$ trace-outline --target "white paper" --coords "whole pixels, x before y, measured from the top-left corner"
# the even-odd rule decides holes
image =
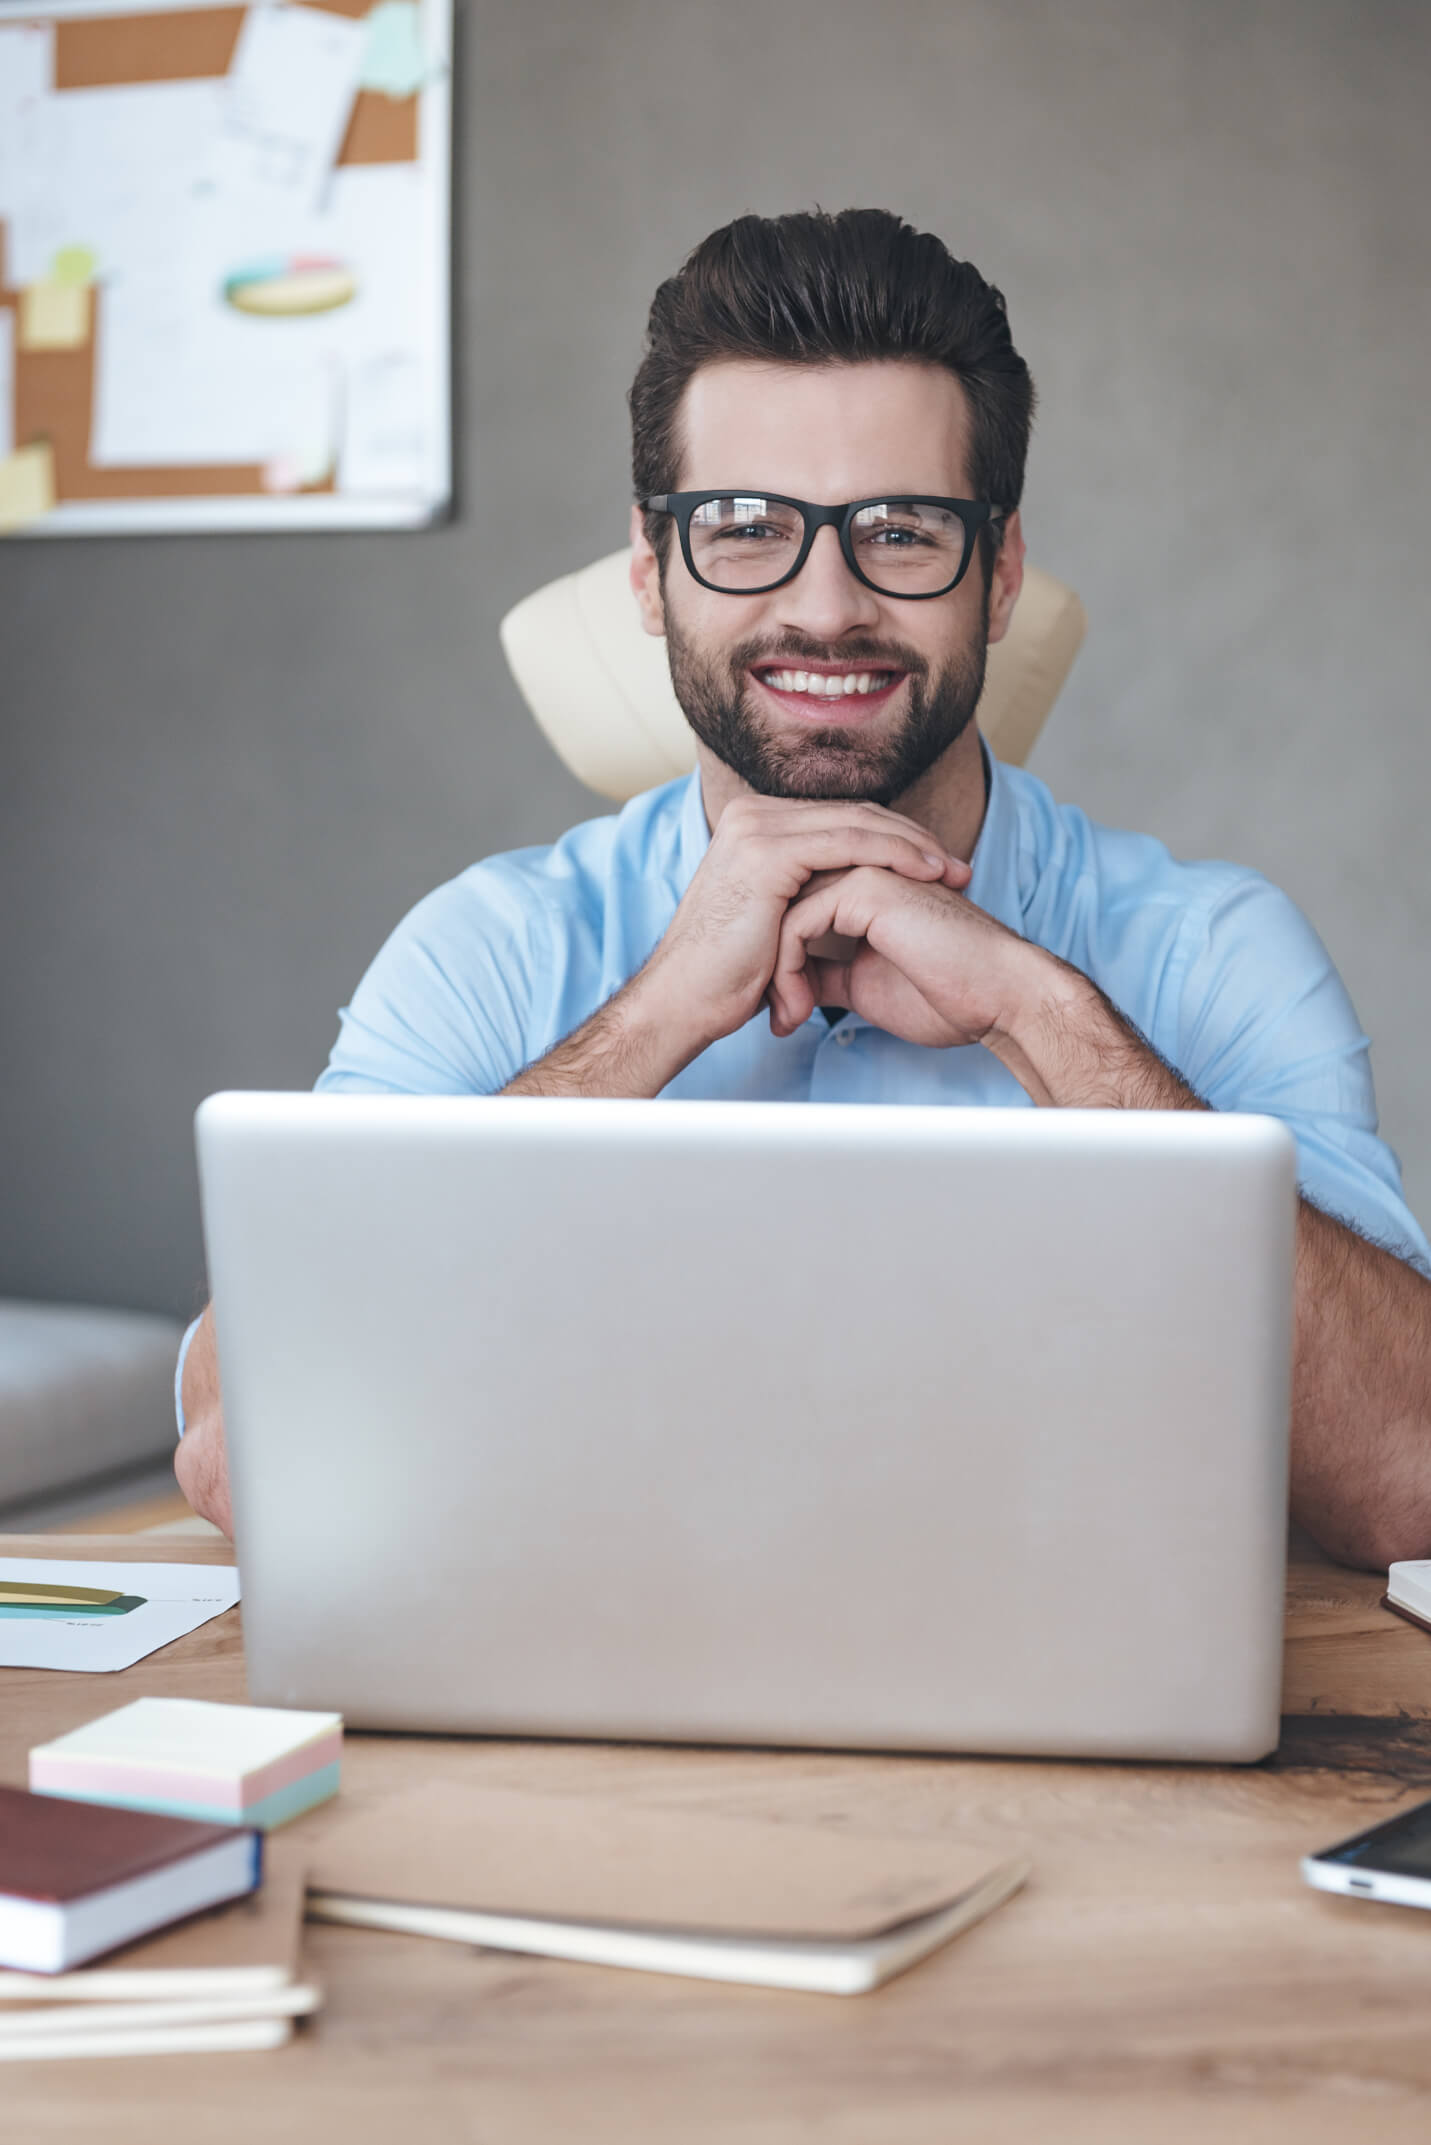
[[[38,100],[28,114],[27,154],[13,180],[10,207],[11,283],[20,286],[46,278],[59,248],[80,245],[92,252],[100,279],[162,266],[204,183],[203,159],[219,127],[223,85],[215,80],[67,91]]]
[[[339,172],[321,212],[286,211],[281,218],[242,195],[196,195],[169,225],[165,257],[116,276],[103,290],[91,456],[97,466],[254,463],[273,469],[275,483],[317,481],[337,462],[341,491],[386,494],[436,489],[441,446],[431,417],[438,404],[436,356],[422,340],[422,326],[433,317],[438,261],[413,235],[423,228],[420,175],[415,168],[374,166]],[[223,296],[228,277],[263,253],[336,259],[354,272],[357,296],[333,312],[274,320],[238,311]]]
[[[298,336],[286,340],[281,330],[304,324],[245,318],[225,307],[210,272],[178,267],[123,277],[104,293],[90,455],[97,466],[284,464],[320,475],[334,448],[336,385],[322,351]]]
[[[411,493],[422,488],[429,460],[426,412],[432,402],[421,359],[414,351],[398,349],[358,360],[349,371],[338,474],[340,487],[347,494]]]
[[[210,165],[211,173],[220,190],[272,195],[306,209],[319,206],[350,119],[368,38],[367,24],[299,5],[253,6],[247,10],[226,81],[223,122]]]
[[[87,1672],[112,1672],[129,1666],[233,1607],[241,1596],[236,1566],[0,1558],[0,1580],[117,1590],[122,1594],[142,1597],[142,1605],[118,1616],[100,1617],[66,1613],[26,1618],[0,1610],[0,1667],[30,1667]]]
[[[0,263],[6,282],[13,288],[25,280],[15,272],[15,218],[24,180],[38,168],[40,143],[37,133],[42,108],[51,102],[50,92],[53,74],[53,34],[48,24],[20,23],[0,25],[0,221],[5,222],[9,253],[8,263]]]
[[[0,462],[4,462],[14,450],[14,396],[15,312],[13,308],[0,309]]]

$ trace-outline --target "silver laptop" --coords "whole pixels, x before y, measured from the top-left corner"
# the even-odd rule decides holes
[[[1168,1759],[1256,1760],[1277,1742],[1285,1550],[1295,1196],[1295,1143],[1276,1120],[1236,1115],[759,1104],[223,1095],[197,1116],[204,1216],[220,1348],[252,1699],[342,1711],[353,1727]]]

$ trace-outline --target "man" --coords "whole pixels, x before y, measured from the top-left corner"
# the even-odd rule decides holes
[[[1431,1552],[1431,1285],[1426,1241],[1402,1201],[1396,1160],[1378,1138],[1367,1043],[1324,949],[1293,904],[1255,874],[1220,864],[1180,864],[1153,840],[1100,828],[985,752],[973,721],[988,647],[1008,630],[1025,557],[1019,510],[1034,391],[998,293],[933,239],[876,210],[739,221],[709,237],[657,294],[631,399],[635,488],[632,583],[646,630],[666,637],[676,691],[698,741],[699,772],[573,830],[553,847],[490,858],[427,898],[398,929],[361,983],[319,1087],[331,1091],[686,1096],[1269,1111],[1290,1123],[1301,1162],[1291,1508],[1335,1556],[1371,1566]],[[230,1524],[216,1360],[207,1314],[181,1368],[180,1481],[196,1508]]]

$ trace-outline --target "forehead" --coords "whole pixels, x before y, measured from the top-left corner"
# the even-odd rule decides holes
[[[968,407],[960,382],[943,367],[901,360],[799,365],[725,359],[699,368],[686,388],[678,415],[679,489],[757,485],[824,504],[896,491],[968,496]]]

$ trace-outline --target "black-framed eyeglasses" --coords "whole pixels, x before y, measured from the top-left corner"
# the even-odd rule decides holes
[[[805,563],[817,532],[825,526],[834,527],[848,568],[860,582],[878,593],[908,600],[927,600],[949,593],[965,575],[979,530],[1013,511],[987,502],[921,495],[865,499],[831,506],[754,490],[717,492],[693,491],[654,495],[638,502],[645,511],[669,514],[676,523],[686,567],[701,585],[718,592],[746,595],[768,592],[795,578]]]

